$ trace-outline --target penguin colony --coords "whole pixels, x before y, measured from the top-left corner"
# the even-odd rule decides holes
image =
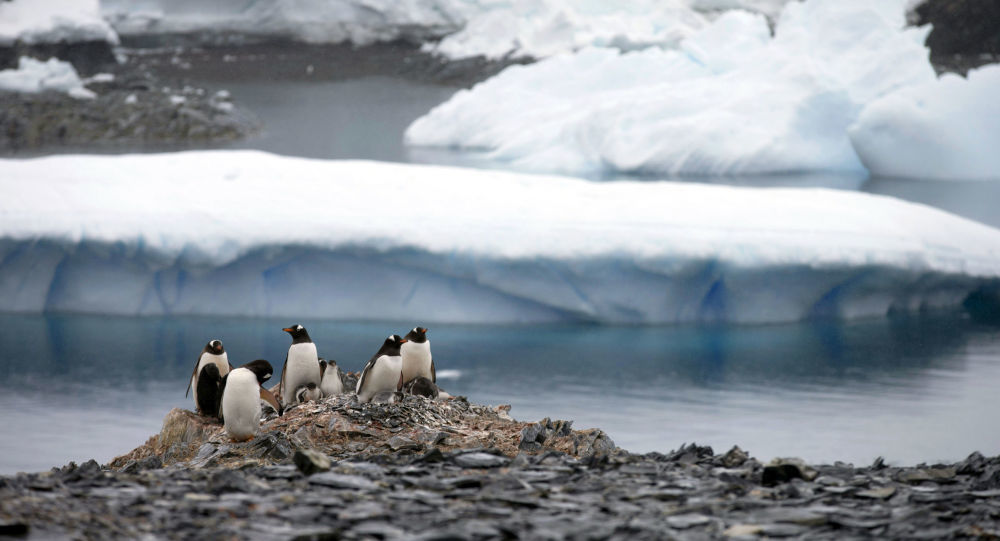
[[[195,365],[185,396],[193,389],[197,413],[222,420],[228,436],[236,442],[252,439],[259,427],[262,410],[261,401],[268,402],[280,415],[290,406],[346,393],[336,361],[319,358],[316,346],[303,325],[293,325],[284,329],[292,338],[282,369],[281,380],[277,388],[281,401],[263,385],[273,374],[273,367],[267,360],[259,359],[235,368],[231,365],[221,341],[212,339],[203,349]],[[404,336],[390,335],[365,365],[354,391],[361,402],[392,401],[399,391],[434,398],[447,395],[436,386],[436,374],[426,328],[416,326]]]

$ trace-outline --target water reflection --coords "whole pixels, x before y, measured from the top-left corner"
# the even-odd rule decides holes
[[[605,428],[621,446],[637,451],[670,449],[688,440],[723,448],[737,443],[761,458],[792,454],[818,461],[847,460],[865,462],[880,454],[902,463],[941,459],[956,460],[973,450],[1000,453],[1000,424],[991,414],[1000,404],[994,389],[1000,382],[1000,331],[961,320],[916,318],[845,324],[834,323],[748,327],[615,327],[580,325],[514,327],[438,325],[430,330],[438,369],[456,370],[458,377],[441,381],[446,390],[486,403],[511,403],[514,417],[529,420],[550,416],[576,420],[577,426]],[[265,357],[280,367],[289,341],[280,328],[296,322],[230,318],[134,318],[0,315],[0,371],[10,390],[0,401],[13,416],[0,449],[0,472],[39,468],[92,457],[105,460],[138,444],[157,431],[163,416],[172,406],[191,407],[182,394],[197,353],[208,339],[222,338],[234,364]],[[303,320],[324,356],[336,358],[345,369],[358,370],[389,332],[403,332],[414,323],[354,323]]]

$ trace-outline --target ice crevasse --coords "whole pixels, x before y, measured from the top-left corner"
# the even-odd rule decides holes
[[[655,175],[738,175],[814,171],[887,174],[955,179],[1000,177],[1000,154],[982,149],[1000,144],[1000,123],[979,123],[972,133],[962,131],[967,118],[995,118],[994,78],[973,75],[969,80],[937,79],[923,44],[930,27],[912,28],[905,25],[906,0],[808,0],[785,4],[772,34],[764,15],[730,10],[679,43],[676,49],[651,48],[626,53],[610,48],[591,47],[524,66],[513,66],[438,106],[407,128],[406,141],[411,146],[460,148],[521,170],[578,174],[621,172]],[[975,155],[971,161],[926,158],[907,168],[899,164],[916,155],[942,157],[952,149],[965,149],[955,156]],[[914,89],[928,89],[937,100],[916,99]],[[919,121],[912,121],[911,111],[919,111]],[[903,108],[902,101],[921,106]]]
[[[319,161],[248,151],[208,151],[170,154],[122,156],[64,156],[0,162],[0,309],[9,312],[80,312],[126,314],[219,314],[470,322],[583,321],[654,324],[716,321],[750,323],[877,316],[930,309],[956,309],[973,294],[996,291],[1000,274],[1000,231],[938,210],[885,197],[822,189],[758,189],[663,182],[594,183],[570,178],[454,168],[355,161]]]

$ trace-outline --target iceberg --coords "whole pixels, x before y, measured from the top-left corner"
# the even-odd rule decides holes
[[[967,79],[954,74],[944,74],[939,80],[900,89],[873,101],[865,107],[849,130],[852,143],[864,165],[875,175],[890,177],[919,177],[946,180],[1000,180],[1000,100],[1000,65],[992,65],[968,72]]]
[[[772,35],[765,15],[739,10],[728,11],[681,42],[677,50],[656,48],[627,52],[605,47],[590,47],[571,54],[559,54],[529,66],[513,66],[468,91],[461,91],[414,122],[404,134],[408,145],[418,147],[446,147],[478,152],[492,160],[520,170],[588,175],[618,172],[655,175],[738,175],[812,171],[866,172],[847,132],[866,104],[901,88],[933,82],[936,78],[923,43],[929,28],[905,28],[905,0],[810,0],[786,3]]]
[[[118,36],[108,23],[102,18],[98,0],[9,0],[0,2],[0,47],[11,46],[16,42],[31,44],[53,44],[62,42],[73,43],[97,41],[115,45],[119,43]]]
[[[0,91],[27,93],[36,93],[48,91],[64,92],[77,99],[90,99],[96,97],[95,93],[85,88],[84,84],[71,64],[54,58],[44,62],[27,57],[20,57],[18,69],[0,70]]]
[[[350,42],[360,45],[403,39],[419,43],[429,39],[436,39],[460,29],[465,21],[465,13],[476,4],[468,0],[248,0],[218,0],[211,2],[192,0],[101,0],[101,11],[121,35],[193,34],[224,35],[228,34],[297,40],[309,43],[331,43]]]
[[[7,312],[76,312],[136,315],[201,314],[496,323],[579,321],[634,324],[710,322],[762,323],[824,318],[876,317],[934,309],[956,309],[970,296],[995,293],[1000,282],[1000,231],[926,206],[880,196],[816,188],[754,188],[662,182],[595,183],[573,178],[435,166],[290,158],[253,151],[201,151],[150,155],[53,157],[0,161],[0,310]]]
[[[463,28],[447,36],[438,43],[426,43],[423,50],[454,59],[481,56],[491,59],[510,57],[542,58],[591,46],[612,47],[623,50],[641,49],[650,46],[673,47],[705,24],[705,17],[695,12],[684,0],[642,0],[627,2],[616,2],[552,0],[513,0],[508,2],[483,3],[468,11]]]

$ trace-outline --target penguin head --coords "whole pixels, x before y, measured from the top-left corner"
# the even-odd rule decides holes
[[[256,375],[259,384],[263,385],[263,383],[269,380],[273,373],[272,365],[267,361],[262,359],[258,359],[245,364],[241,367],[248,369]]]
[[[426,334],[429,329],[418,326],[409,331],[405,337],[404,336],[405,340],[417,343],[422,343],[427,341]]]
[[[321,380],[327,368],[327,364],[326,360],[322,359],[319,359],[320,370],[320,374]]]
[[[293,343],[312,342],[306,330],[301,324],[296,324],[289,327],[283,329],[283,331],[289,333],[293,339]]]
[[[205,347],[205,352],[211,353],[216,355],[220,355],[225,352],[223,345],[221,341],[216,339],[217,340],[210,340]]]
[[[396,356],[400,355],[400,346],[408,341],[398,335],[388,335],[379,351],[378,355],[385,355]]]

